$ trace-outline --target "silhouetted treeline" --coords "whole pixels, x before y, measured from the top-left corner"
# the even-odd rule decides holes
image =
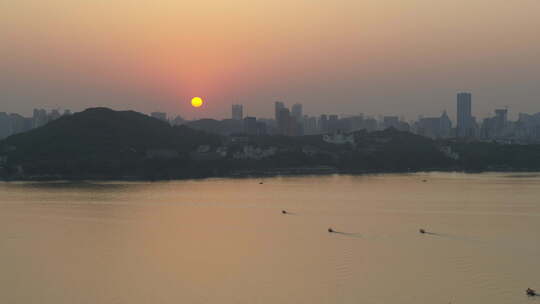
[[[480,171],[487,170],[540,170],[540,145],[507,145],[492,143],[472,142],[474,143],[454,143],[451,147],[461,156],[458,162],[458,166],[468,170],[476,170]]]
[[[0,142],[0,177],[11,179],[137,179],[154,180],[236,175],[240,172],[260,173],[273,172],[279,169],[295,168],[294,172],[302,172],[302,168],[334,168],[323,172],[361,173],[366,172],[405,172],[425,170],[464,170],[471,171],[494,170],[540,170],[540,145],[503,145],[494,143],[438,141],[392,129],[368,133],[363,131],[353,133],[354,143],[335,144],[327,142],[320,135],[291,137],[285,136],[250,136],[226,137],[195,130],[185,126],[174,127],[162,121],[131,111],[115,111],[104,108],[94,108],[72,115],[63,117],[44,126],[25,133],[12,136]]]

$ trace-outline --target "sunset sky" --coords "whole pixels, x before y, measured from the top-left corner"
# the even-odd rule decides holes
[[[0,0],[0,111],[15,112],[30,115],[33,108],[69,108],[76,111],[95,106],[105,106],[117,109],[132,109],[144,112],[163,111],[188,118],[229,117],[231,103],[242,103],[248,115],[272,117],[274,100],[282,100],[288,104],[303,103],[306,113],[365,114],[397,114],[413,120],[420,114],[437,115],[446,108],[454,120],[455,94],[459,91],[471,91],[473,95],[473,113],[483,118],[496,107],[509,106],[513,118],[517,112],[540,112],[540,0],[291,0],[287,1],[245,0]],[[192,96],[205,97],[206,105],[196,110],[189,105]]]

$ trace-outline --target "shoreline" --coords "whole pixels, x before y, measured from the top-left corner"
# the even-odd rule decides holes
[[[218,178],[230,178],[234,179],[251,178],[294,177],[292,176],[318,176],[341,175],[357,176],[368,175],[393,174],[438,173],[459,173],[470,174],[493,173],[540,173],[539,169],[506,169],[468,170],[455,168],[453,169],[433,168],[416,170],[342,170],[332,167],[316,167],[312,168],[279,168],[268,170],[242,170],[230,172],[229,174],[223,174],[199,176],[193,176],[170,178],[146,178],[134,176],[115,177],[99,176],[80,176],[76,177],[55,175],[45,176],[46,175],[0,179],[0,182],[8,183],[13,182],[73,182],[96,181],[127,182],[149,182],[172,181],[195,180]]]

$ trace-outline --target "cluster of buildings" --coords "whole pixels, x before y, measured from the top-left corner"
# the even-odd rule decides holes
[[[249,116],[244,117],[243,110],[243,105],[239,104],[233,104],[231,108],[231,119],[233,120],[233,124],[230,126],[237,126],[237,131],[249,135],[263,135],[268,134],[267,127],[268,122],[263,120],[259,120],[255,117]]]
[[[540,143],[540,113],[532,114],[519,113],[518,121],[509,121],[508,116],[508,108],[495,109],[493,116],[478,120],[473,114],[472,94],[467,92],[459,92],[456,97],[456,120],[454,124],[445,110],[440,116],[432,117],[421,117],[415,121],[407,121],[397,116],[384,116],[374,117],[361,114],[351,115],[322,114],[318,116],[305,115],[303,105],[295,102],[290,108],[283,102],[277,100],[274,104],[274,117],[269,119],[244,116],[244,106],[240,104],[234,104],[231,108],[231,118],[222,121],[220,133],[226,135],[241,133],[251,135],[262,135],[266,134],[292,136],[346,133],[364,129],[369,132],[391,128],[416,134],[434,139],[458,138],[468,140],[474,140],[495,141],[503,143]],[[167,121],[165,113],[152,113],[152,117]],[[179,117],[169,121],[173,125],[188,123]]]
[[[255,117],[243,117],[243,105],[236,104],[232,106],[231,119],[235,121],[243,121],[243,131],[247,134],[266,134],[292,136],[327,134],[341,133],[362,130],[370,131],[383,130],[389,128],[394,128],[401,131],[412,131],[411,124],[404,121],[397,116],[383,116],[378,119],[361,114],[353,115],[322,114],[318,116],[311,116],[303,114],[303,105],[299,103],[293,104],[289,109],[282,101],[276,101],[274,105],[274,119],[258,119]],[[431,137],[439,137],[440,131],[432,130],[432,126],[439,124],[439,118],[433,119],[426,118],[422,120],[420,127],[427,137],[431,134],[438,134]],[[450,132],[443,134],[450,136]],[[449,118],[445,113],[444,117]]]
[[[452,124],[445,111],[441,117],[429,118],[421,118],[416,124],[414,129],[415,133],[433,138],[447,138],[451,137],[489,141],[495,141],[503,143],[536,143],[540,142],[540,113],[533,114],[519,113],[518,121],[510,121],[508,118],[508,108],[495,109],[492,117],[485,117],[482,121],[478,121],[472,114],[472,94],[463,92],[457,94],[457,123],[454,129]]]
[[[57,119],[64,115],[71,115],[71,110],[66,110],[62,113],[57,109],[47,111],[44,109],[33,109],[33,117],[25,117],[21,115],[16,113],[12,113],[0,112],[0,139],[6,138],[8,136],[28,131],[35,128],[43,126],[49,122]]]
[[[290,109],[281,101],[274,102],[274,119],[259,119],[252,117],[243,117],[243,105],[232,105],[232,119],[238,121],[244,121],[244,131],[248,134],[268,134],[292,136],[307,135],[344,133],[360,130],[373,131],[391,128],[420,135],[434,139],[457,138],[472,140],[496,141],[504,143],[529,143],[540,142],[540,113],[532,114],[520,113],[517,121],[508,121],[508,109],[495,109],[493,116],[479,121],[472,114],[472,94],[467,92],[459,92],[456,99],[456,122],[454,126],[446,111],[436,117],[421,117],[417,120],[407,122],[397,116],[384,116],[376,118],[361,114],[357,115],[347,115],[323,114],[319,116],[303,115],[303,105],[298,103],[292,105]]]
[[[305,115],[303,105],[295,102],[290,108],[283,102],[277,100],[274,104],[274,117],[269,119],[259,118],[252,116],[244,116],[244,106],[240,104],[233,104],[231,108],[231,118],[220,121],[213,125],[203,120],[196,122],[189,122],[178,116],[172,119],[168,118],[166,113],[160,112],[154,112],[149,115],[173,125],[187,125],[204,129],[207,124],[209,132],[217,132],[223,135],[243,134],[250,135],[277,135],[292,136],[347,133],[359,130],[365,130],[369,132],[391,128],[416,134],[435,139],[456,138],[471,140],[497,141],[504,143],[540,143],[540,113],[532,114],[520,113],[517,121],[509,121],[508,116],[508,109],[495,109],[493,116],[478,120],[472,114],[472,94],[465,92],[459,92],[456,99],[456,122],[455,126],[445,110],[439,117],[421,117],[417,120],[408,122],[397,116],[381,116],[377,118],[361,114],[351,115],[322,114],[318,116]],[[62,113],[58,110],[47,111],[43,109],[34,109],[32,117],[24,117],[15,113],[0,112],[0,139],[41,126],[64,115],[71,115],[70,111],[66,110]]]
[[[266,134],[292,136],[311,135],[333,133],[344,131],[345,132],[364,129],[371,131],[377,130],[379,125],[376,119],[361,115],[355,116],[341,116],[333,114],[323,114],[317,117],[313,116],[304,115],[303,110],[303,105],[299,103],[293,104],[290,108],[286,106],[284,102],[276,101],[274,105],[274,117],[270,119],[259,119],[251,116],[243,117],[243,105],[238,104],[232,105],[231,117],[232,121],[243,122],[243,133],[251,135],[261,135]],[[408,130],[403,122],[401,122],[397,116],[384,117],[386,127],[394,127],[399,129]]]

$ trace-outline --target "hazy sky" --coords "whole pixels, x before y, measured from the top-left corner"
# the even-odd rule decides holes
[[[481,118],[497,107],[509,105],[511,112],[540,112],[540,0],[528,0],[212,0],[2,0],[0,6],[0,111],[17,112],[29,115],[34,107],[83,109],[94,106],[106,106],[118,109],[133,109],[144,112],[163,111],[188,117],[229,116],[231,103],[244,103],[244,112],[256,116],[273,116],[273,101],[281,100],[289,104],[301,102],[307,114],[329,113],[342,114],[399,114],[411,119],[419,114],[438,115],[445,108],[454,117],[456,91],[473,92],[473,113]],[[198,95],[206,99],[206,107],[196,110],[189,106],[189,97]]]

